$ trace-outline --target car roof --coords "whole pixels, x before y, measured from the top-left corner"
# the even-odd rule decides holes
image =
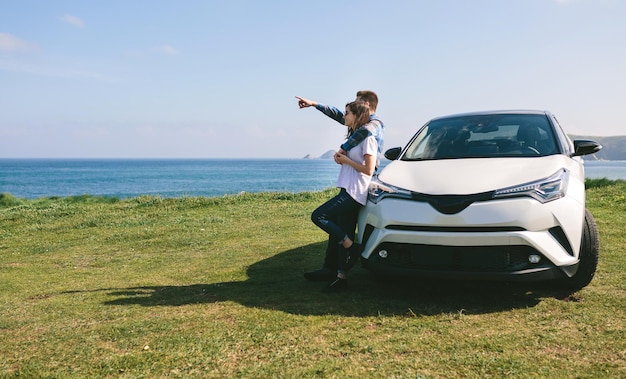
[[[454,114],[443,116],[438,117],[431,119],[431,121],[436,120],[461,117],[474,116],[499,115],[505,115],[503,114],[512,115],[550,115],[550,112],[546,111],[536,110],[493,110],[491,111],[486,111],[470,112]]]

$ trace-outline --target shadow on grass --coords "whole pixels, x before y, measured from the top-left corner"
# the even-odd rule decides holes
[[[446,313],[481,314],[536,306],[541,298],[553,297],[572,300],[570,294],[558,292],[535,285],[521,284],[437,281],[393,280],[383,280],[373,277],[360,267],[356,267],[350,274],[348,291],[335,294],[326,294],[319,292],[325,283],[310,283],[302,277],[303,271],[316,268],[322,260],[320,252],[324,250],[324,243],[317,243],[281,253],[251,265],[247,271],[248,279],[244,281],[174,286],[150,286],[121,289],[109,289],[111,296],[116,298],[105,303],[109,305],[139,305],[148,307],[171,306],[232,301],[248,307],[278,310],[293,314],[310,315],[334,314],[349,316],[403,315],[413,316]]]

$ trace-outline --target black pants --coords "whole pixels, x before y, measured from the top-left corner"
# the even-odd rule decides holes
[[[347,237],[354,241],[358,213],[362,205],[354,200],[346,191],[345,189],[341,189],[338,195],[329,200],[320,206],[312,213],[311,218],[316,225],[329,234],[329,238],[323,266],[333,270],[344,271],[348,256],[346,249],[342,247],[342,243]]]

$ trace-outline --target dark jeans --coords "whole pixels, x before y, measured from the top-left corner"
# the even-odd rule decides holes
[[[346,261],[348,256],[346,250],[341,244],[346,237],[354,241],[358,213],[362,205],[354,200],[343,188],[337,195],[314,210],[311,216],[313,223],[329,234],[329,238],[324,261],[324,267],[340,271],[345,270]]]

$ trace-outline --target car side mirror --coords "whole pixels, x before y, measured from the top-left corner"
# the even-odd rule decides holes
[[[389,159],[390,160],[396,160],[399,156],[402,150],[402,148],[400,147],[396,147],[394,148],[388,149],[384,154],[385,158]]]
[[[582,156],[592,154],[597,152],[602,149],[602,146],[598,143],[594,141],[588,140],[574,140],[574,152],[571,156]]]

